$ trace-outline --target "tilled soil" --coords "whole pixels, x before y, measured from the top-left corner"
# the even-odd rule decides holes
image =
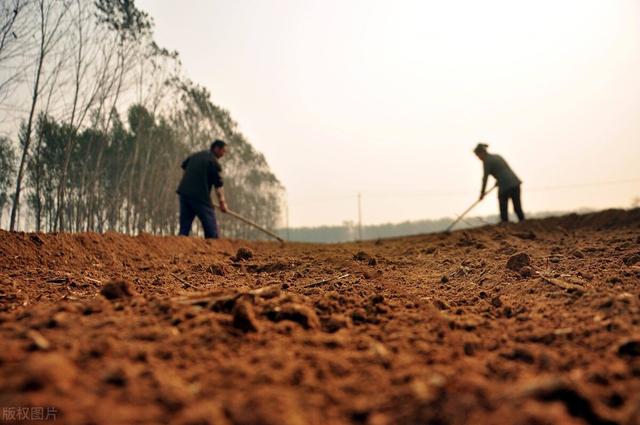
[[[19,407],[55,408],[57,422],[73,424],[387,424],[640,424],[640,210],[613,211],[442,234],[335,245],[200,240],[196,238],[83,234],[29,234],[0,232],[0,408],[7,422]]]

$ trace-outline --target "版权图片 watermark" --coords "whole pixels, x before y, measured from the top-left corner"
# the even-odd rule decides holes
[[[3,406],[1,409],[1,418],[3,422],[8,421],[54,421],[57,419],[58,409],[54,407],[50,406],[16,407],[18,406]]]

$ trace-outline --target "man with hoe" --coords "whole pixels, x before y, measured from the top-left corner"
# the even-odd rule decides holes
[[[488,145],[480,142],[473,151],[483,163],[484,172],[482,182],[480,200],[484,199],[487,181],[489,176],[493,176],[496,180],[498,188],[498,195],[501,221],[505,223],[509,221],[508,214],[508,202],[510,198],[513,202],[514,210],[520,222],[525,219],[521,204],[521,194],[520,187],[522,182],[515,174],[504,159],[500,155],[488,153],[487,149]]]
[[[224,194],[221,174],[222,170],[218,160],[225,155],[226,143],[221,140],[215,140],[211,145],[209,150],[200,151],[191,155],[185,159],[181,166],[185,170],[177,191],[180,202],[180,235],[189,236],[193,220],[197,216],[201,222],[204,230],[205,238],[218,238],[218,231],[215,214],[210,192],[213,185],[220,204],[221,212],[227,212],[227,206]]]

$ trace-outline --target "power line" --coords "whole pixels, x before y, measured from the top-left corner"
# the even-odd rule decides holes
[[[640,182],[640,177],[635,179],[629,179],[612,181],[598,182],[568,185],[552,186],[548,186],[527,188],[526,190],[531,191],[559,190],[564,189],[571,189],[576,188],[591,187],[611,185],[626,183]]]
[[[468,196],[472,191],[458,192],[416,192],[394,193],[360,193],[352,195],[348,195],[337,197],[312,200],[308,200],[301,203],[295,203],[289,205],[293,206],[297,206],[314,203],[327,202],[357,198],[362,195],[371,198],[413,197],[445,197]],[[547,186],[529,187],[523,188],[527,191],[546,191],[604,186],[628,183],[640,182],[640,178],[629,179],[573,184]]]

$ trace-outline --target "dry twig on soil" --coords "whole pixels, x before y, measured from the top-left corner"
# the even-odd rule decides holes
[[[571,292],[579,293],[581,294],[585,292],[585,288],[579,285],[571,283],[565,281],[541,274],[540,275],[541,279],[545,282],[556,286]]]
[[[309,284],[303,286],[303,288],[308,288],[320,286],[324,284],[343,279],[349,276],[349,274],[344,274],[344,275],[337,277],[325,279],[320,281]]]
[[[199,289],[199,288],[188,282],[179,276],[173,273],[171,273],[172,276],[179,281],[185,285],[195,289]]]

